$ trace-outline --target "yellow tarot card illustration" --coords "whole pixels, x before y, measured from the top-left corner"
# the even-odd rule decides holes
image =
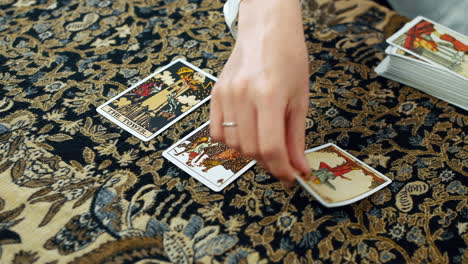
[[[208,100],[209,100],[211,91],[216,81],[215,77],[207,73],[185,61],[178,59],[147,77],[102,105],[98,107],[97,111],[104,116],[137,137],[144,141],[150,140],[162,132]]]

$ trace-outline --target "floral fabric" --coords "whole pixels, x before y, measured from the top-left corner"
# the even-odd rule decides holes
[[[377,76],[372,69],[384,56],[385,38],[404,23],[405,19],[370,1],[309,1],[303,15],[310,58],[310,105],[307,122],[307,148],[333,142],[394,180],[391,186],[353,205],[332,209],[324,208],[300,187],[285,189],[262,168],[257,165],[220,193],[214,193],[164,159],[160,154],[172,144],[208,120],[209,106],[204,105],[151,141],[142,142],[95,112],[96,107],[175,58],[181,57],[210,73],[219,74],[232,49],[234,41],[222,17],[223,2],[215,0],[139,1],[108,0],[100,1],[2,0],[0,4],[0,263],[461,263],[466,260],[466,249],[468,217],[466,177],[468,173],[467,112],[414,89]]]

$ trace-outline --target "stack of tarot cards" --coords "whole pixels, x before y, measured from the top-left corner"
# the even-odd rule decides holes
[[[386,40],[390,45],[386,50],[387,56],[375,69],[376,73],[382,76],[418,89],[466,110],[468,110],[468,37],[452,30],[442,25],[420,16],[408,23],[396,33]]]
[[[210,97],[210,93],[216,81],[215,77],[185,61],[178,59],[150,75],[97,108],[98,112],[109,120],[143,141],[156,140],[161,140],[155,137],[162,133],[178,122],[184,117],[208,101]],[[311,166],[310,176],[307,180],[298,176],[297,180],[302,187],[326,207],[342,206],[355,202],[368,196],[390,184],[391,180],[338,147],[330,143],[306,151],[305,155]],[[195,188],[202,191],[204,186],[214,191],[221,191],[249,170],[257,162],[251,158],[243,155],[234,149],[212,139],[209,132],[209,120],[198,127],[194,128],[184,136],[175,140],[173,145],[165,149],[161,155],[182,172],[173,177],[180,177],[184,180],[191,176],[203,185]]]

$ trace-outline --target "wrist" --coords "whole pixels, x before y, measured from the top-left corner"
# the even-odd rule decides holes
[[[296,32],[300,31],[303,34],[301,11],[301,5],[300,0],[242,0],[239,9],[238,26],[239,38],[243,35],[248,35],[250,37],[260,34],[270,34],[277,33],[281,31],[288,32]]]

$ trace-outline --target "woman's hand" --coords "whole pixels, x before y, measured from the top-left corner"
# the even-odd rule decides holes
[[[308,108],[308,58],[303,31],[299,0],[245,0],[240,7],[238,27],[238,40],[212,92],[210,119],[211,136],[214,140],[223,142],[244,154],[258,160],[276,177],[285,185],[294,184],[294,173],[307,173],[311,170],[304,156],[305,130],[305,119]],[[223,122],[234,122],[238,125],[234,127],[223,127]]]

